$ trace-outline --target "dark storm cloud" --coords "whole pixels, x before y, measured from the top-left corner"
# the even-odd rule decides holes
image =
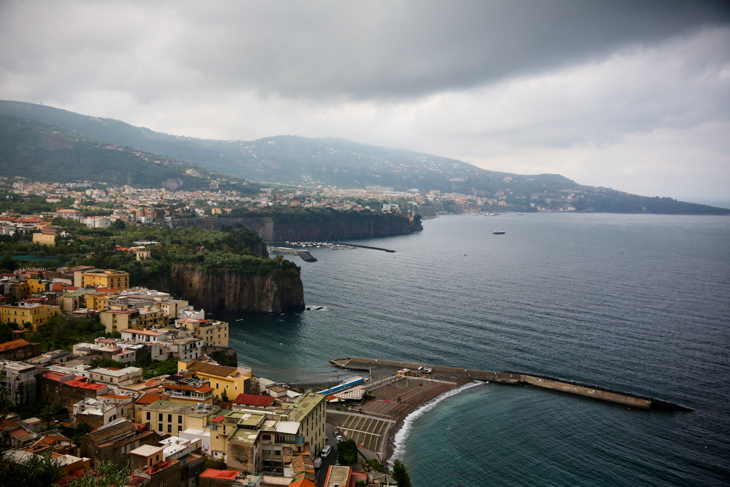
[[[228,11],[211,12],[202,6],[184,13],[191,32],[181,38],[176,50],[177,62],[188,70],[217,74],[221,86],[235,88],[248,87],[289,96],[358,98],[418,96],[446,89],[463,89],[516,76],[556,69],[604,56],[621,47],[654,43],[704,27],[728,23],[730,11],[722,2],[683,1],[540,1],[390,2],[319,2],[234,6]]]

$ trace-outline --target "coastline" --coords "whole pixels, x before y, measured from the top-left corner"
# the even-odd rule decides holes
[[[352,412],[386,418],[394,423],[383,435],[383,443],[378,454],[383,466],[393,462],[398,451],[402,451],[403,443],[407,440],[411,422],[444,400],[469,388],[484,383],[474,381],[468,378],[456,377],[437,373],[432,375],[422,374],[405,377],[396,384],[389,384],[368,392],[373,398],[356,407],[349,407]],[[400,367],[395,367],[393,363],[376,363],[358,364],[355,358],[330,360],[330,363],[336,367],[352,371],[367,372],[372,384],[395,376]]]
[[[391,469],[395,460],[401,459],[405,451],[405,445],[410,435],[413,422],[421,416],[435,408],[442,402],[456,395],[471,389],[485,384],[485,382],[474,381],[470,381],[464,384],[458,384],[453,388],[443,393],[433,397],[414,407],[414,409],[396,420],[395,429],[395,433],[387,441],[386,454],[383,461],[383,465],[387,465]]]

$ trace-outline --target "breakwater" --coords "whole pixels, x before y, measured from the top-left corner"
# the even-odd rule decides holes
[[[652,398],[608,389],[576,382],[536,375],[509,371],[501,372],[489,371],[406,362],[356,357],[331,360],[331,364],[337,367],[353,370],[367,371],[372,375],[383,377],[405,368],[416,371],[421,367],[431,369],[429,376],[442,379],[487,381],[499,384],[514,385],[526,385],[595,399],[642,410],[680,412],[688,412],[693,410],[676,404]]]
[[[383,251],[390,253],[395,253],[395,250],[376,247],[363,245],[348,243],[341,243],[341,245],[360,248]]]

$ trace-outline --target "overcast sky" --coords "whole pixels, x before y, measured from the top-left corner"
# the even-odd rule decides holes
[[[678,0],[640,0],[316,1],[186,1],[0,0],[0,98],[50,105],[88,115],[113,118],[162,132],[205,138],[249,140],[273,135],[334,136],[372,144],[410,149],[455,158],[489,169],[523,174],[558,173],[584,184],[603,186],[649,196],[667,196],[693,201],[730,200],[730,9],[724,1]]]

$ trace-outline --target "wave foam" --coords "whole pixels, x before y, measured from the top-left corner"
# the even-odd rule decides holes
[[[467,390],[486,383],[478,381],[474,381],[458,388],[449,391],[436,397],[430,401],[420,406],[406,417],[403,422],[402,426],[396,434],[394,440],[394,453],[388,461],[389,468],[392,468],[396,459],[401,459],[405,452],[405,443],[410,433],[414,421],[427,412],[433,409],[439,404],[445,400]]]

